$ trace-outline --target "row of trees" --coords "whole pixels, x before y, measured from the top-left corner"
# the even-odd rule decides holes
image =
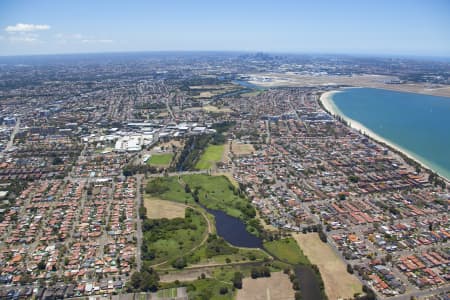
[[[295,291],[295,300],[300,300],[302,299],[302,295],[300,291],[300,282],[298,278],[294,272],[289,268],[284,269],[284,271],[285,274],[289,275],[289,278],[292,284],[292,287]]]
[[[242,289],[242,280],[244,276],[243,275],[241,272],[235,272],[232,280],[234,288],[241,289]]]
[[[429,176],[429,182],[434,183],[435,186],[441,186],[443,190],[444,189],[446,188],[446,184],[444,180],[439,177],[436,173],[431,172]]]
[[[308,226],[303,228],[302,230],[303,234],[305,234],[309,232],[317,232],[322,242],[327,243],[327,236],[323,229],[322,225],[320,224]],[[328,230],[328,227],[327,228]]]
[[[224,121],[213,125],[212,128],[216,130],[216,133],[212,135],[208,135],[192,136],[187,140],[176,165],[176,170],[192,170],[204,150],[208,145],[208,144],[221,145],[226,142],[226,138],[224,134],[230,128],[235,125],[235,122]]]
[[[161,172],[156,168],[148,165],[147,164],[139,165],[127,164],[129,165],[124,166],[122,172],[125,177],[132,176],[136,174],[146,174],[148,173],[153,174]]]
[[[127,292],[156,292],[158,288],[159,282],[159,277],[157,273],[148,264],[144,262],[143,266],[141,271],[134,272],[130,278],[130,280],[127,284],[126,288]]]
[[[156,178],[148,182],[145,188],[145,192],[152,195],[160,195],[169,190],[169,188],[166,183],[164,178]]]
[[[205,253],[206,251],[206,256],[209,258],[219,255],[228,255],[237,253],[239,251],[238,248],[233,247],[226,243],[224,239],[214,234],[211,234],[208,236]]]
[[[194,168],[195,164],[200,156],[202,152],[208,145],[211,138],[211,135],[203,135],[199,136],[195,135],[197,136],[192,136],[187,140],[176,165],[176,170],[190,170]]]
[[[137,109],[149,109],[153,110],[164,109],[166,108],[166,104],[163,102],[145,102],[135,105],[136,110]]]
[[[271,273],[269,267],[265,266],[261,266],[259,267],[255,267],[251,269],[251,277],[254,279],[261,277],[270,277],[271,275]]]

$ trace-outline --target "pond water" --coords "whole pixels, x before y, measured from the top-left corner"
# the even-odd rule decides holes
[[[261,239],[249,233],[246,229],[245,223],[240,219],[228,215],[223,211],[204,208],[215,217],[217,234],[231,244],[238,247],[259,248],[263,248],[262,241]],[[319,283],[313,269],[309,266],[298,265],[293,268],[300,281],[300,289],[304,299],[322,299]]]
[[[246,229],[245,223],[238,218],[233,217],[228,215],[224,212],[219,210],[207,209],[207,211],[215,216],[216,224],[217,234],[231,244],[238,247],[258,248],[262,248],[262,240],[259,238],[249,233]]]
[[[300,266],[295,266],[294,271],[298,278],[300,283],[300,289],[303,299],[318,299],[316,300],[322,299],[319,283],[317,279],[314,271],[311,267],[307,266],[303,266],[299,265]]]

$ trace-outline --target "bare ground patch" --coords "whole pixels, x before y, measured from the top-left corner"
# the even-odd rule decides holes
[[[161,112],[158,114],[158,117],[168,117],[169,115],[169,113],[165,111]]]
[[[207,106],[203,106],[203,110],[210,112],[223,113],[228,113],[233,111],[229,108],[223,108],[225,107],[220,108],[212,105],[205,105]]]
[[[335,252],[331,249],[330,245],[322,242],[316,233],[310,233],[308,234],[293,234],[293,236],[306,256],[308,257],[312,264],[316,264],[320,271],[325,286],[325,290],[328,297],[331,300],[353,298],[354,293],[362,293],[362,286],[360,282],[357,278],[346,271],[346,265]]]
[[[178,218],[185,218],[185,212],[186,206],[182,204],[164,200],[159,199],[150,197],[144,197],[144,205],[147,210],[147,217],[150,219],[156,219],[165,218],[169,219]]]
[[[255,150],[252,144],[248,144],[239,142],[238,143],[235,139],[232,143],[232,150],[235,155],[248,155],[254,153]]]
[[[222,163],[227,164],[231,163],[230,155],[230,143],[226,143],[224,146],[224,150],[222,156]]]
[[[173,282],[177,280],[185,282],[186,281],[192,281],[196,280],[204,273],[206,278],[211,278],[213,273],[211,269],[202,269],[200,270],[186,270],[174,272],[172,272],[168,274],[164,274],[160,275],[160,281],[163,282]]]
[[[243,289],[238,290],[236,300],[248,300],[250,299],[255,300],[290,300],[294,299],[295,293],[293,289],[290,281],[288,275],[284,274],[281,272],[271,273],[271,277],[254,279],[250,278],[243,278]]]

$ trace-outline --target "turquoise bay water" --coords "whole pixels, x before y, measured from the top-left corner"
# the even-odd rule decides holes
[[[346,116],[360,123],[377,134],[406,150],[423,163],[448,179],[450,179],[450,98],[367,88],[352,88],[333,95],[332,99],[337,108]]]

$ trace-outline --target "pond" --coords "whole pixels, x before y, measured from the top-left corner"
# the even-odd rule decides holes
[[[322,299],[321,291],[320,289],[319,282],[313,269],[309,266],[298,265],[294,267],[294,271],[297,276],[299,280],[300,285],[300,289],[303,299]]]
[[[216,223],[217,234],[231,244],[238,247],[258,248],[262,248],[262,240],[259,238],[249,233],[246,229],[245,223],[241,219],[233,217],[228,215],[224,212],[219,210],[207,209],[208,212],[214,215]]]

